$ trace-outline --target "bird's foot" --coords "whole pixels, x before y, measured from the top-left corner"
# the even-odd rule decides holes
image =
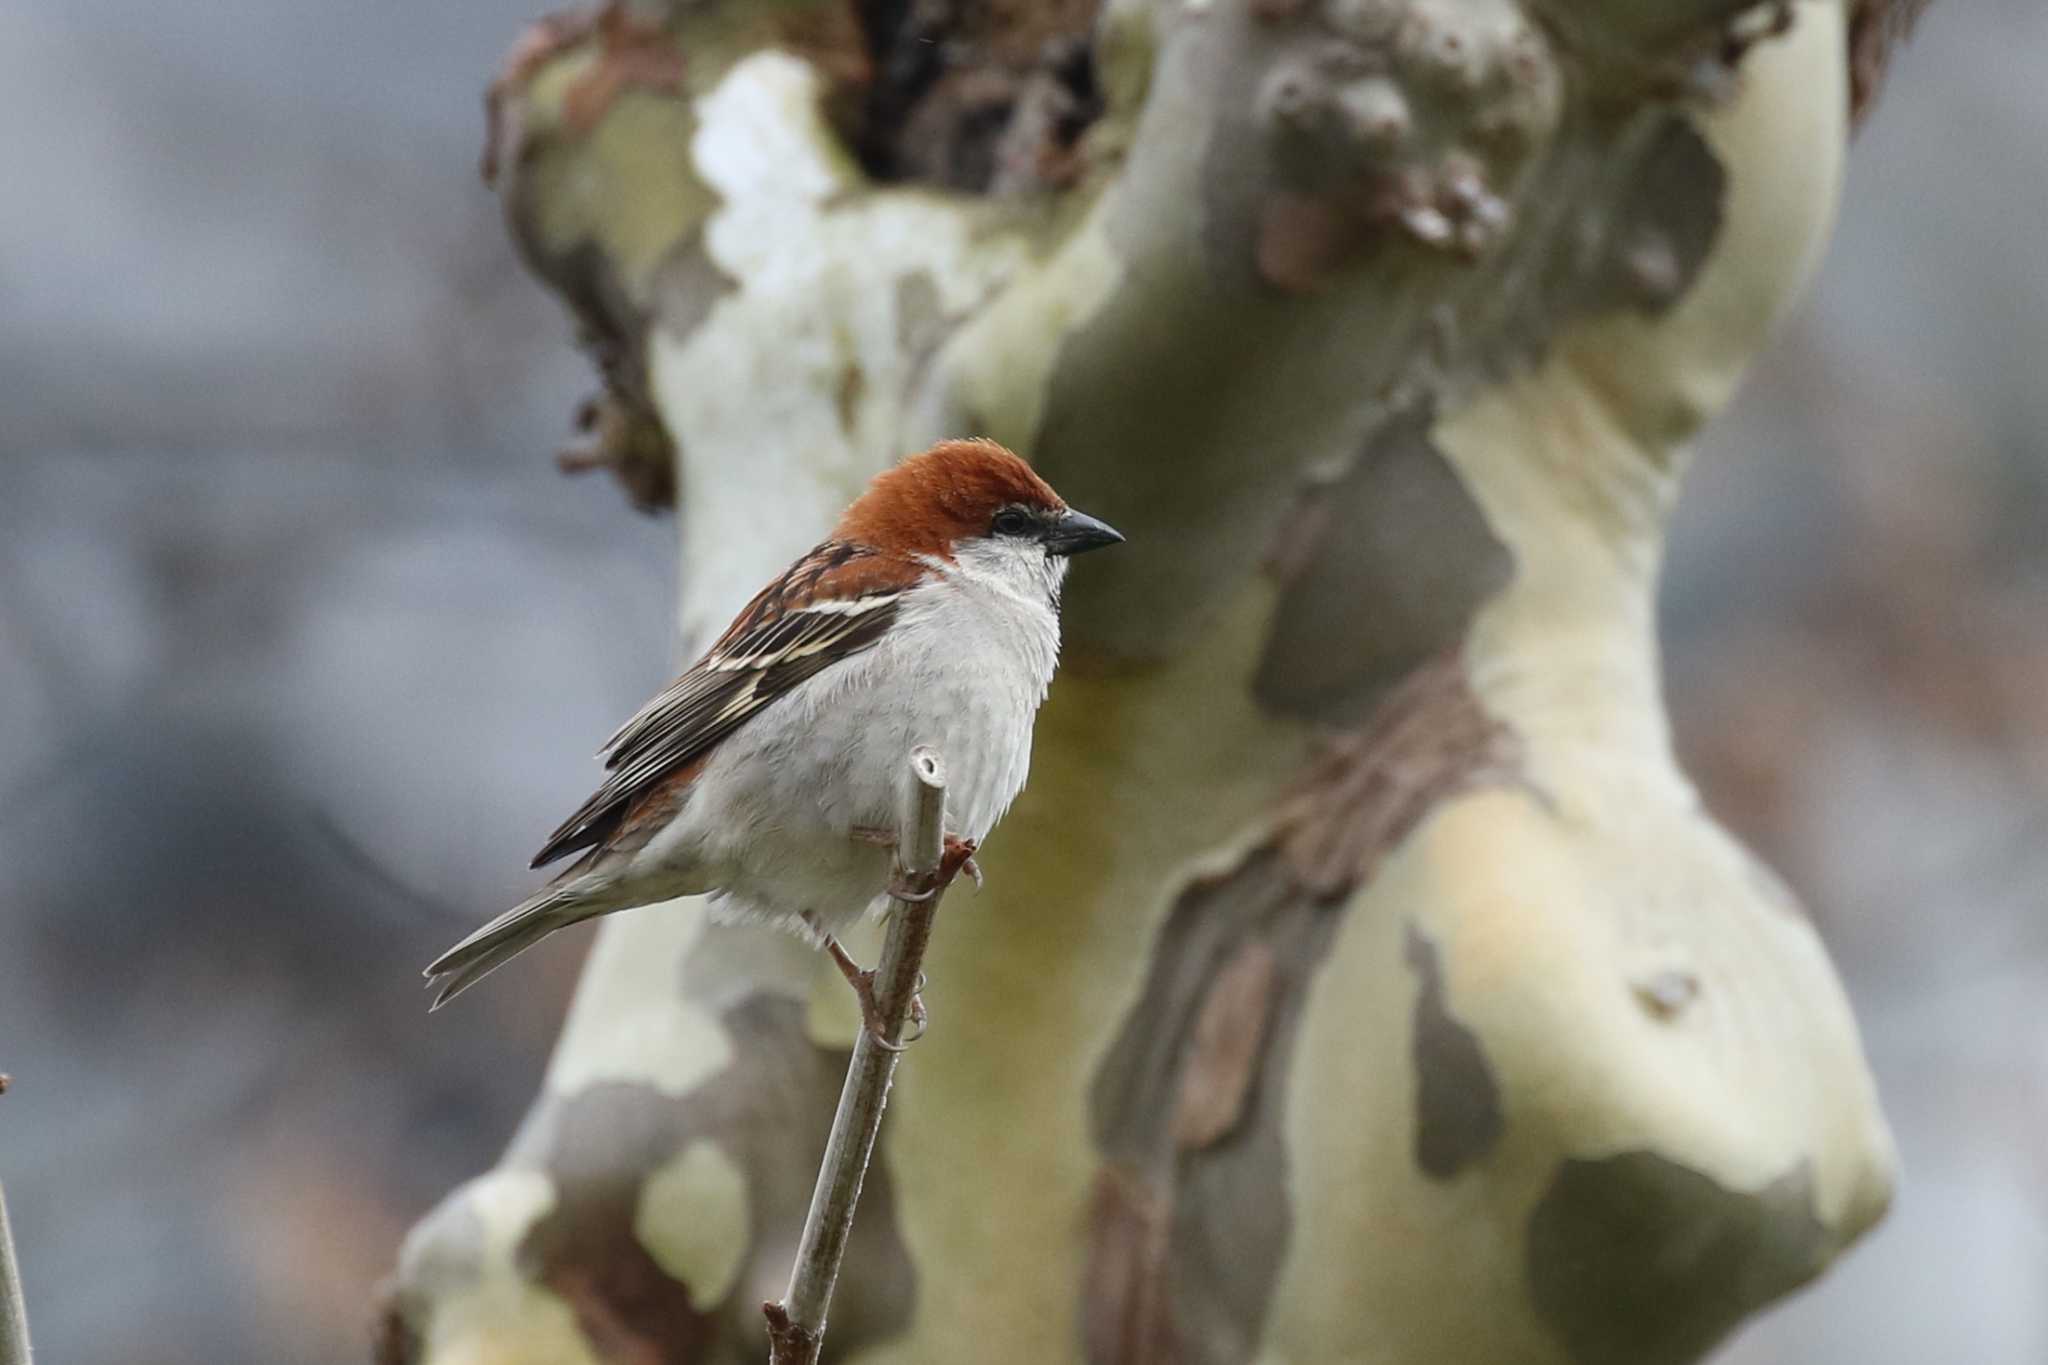
[[[972,880],[978,893],[983,885],[983,875],[973,856],[979,847],[976,841],[949,834],[945,836],[940,870],[940,885],[948,885],[960,872],[965,872]]]
[[[899,867],[887,886],[887,894],[899,900],[912,903],[928,902],[950,885],[962,871],[972,878],[978,890],[983,880],[981,872],[973,857],[978,847],[976,841],[949,834],[945,836],[940,864],[932,873],[923,875],[907,874]]]
[[[913,1030],[904,1039],[900,1046],[905,1047],[920,1040],[926,1033],[928,1026],[928,1014],[919,990],[911,998],[908,1015],[908,1022]],[[921,972],[919,978],[921,987],[924,978]]]
[[[832,934],[824,933],[823,945],[837,967],[853,990],[860,1005],[865,1030],[876,1045],[891,1052],[902,1052],[924,1035],[929,1020],[920,994],[913,993],[909,1009],[909,1022],[914,1030],[899,1043],[888,1038],[874,989],[875,976],[873,970],[861,968]],[[921,990],[924,979],[920,972],[918,984]]]

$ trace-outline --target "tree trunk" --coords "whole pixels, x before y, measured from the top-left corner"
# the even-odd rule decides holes
[[[931,1032],[905,1059],[831,1319],[827,1358],[871,1362],[1507,1362],[1648,1365],[1695,1360],[1749,1313],[1816,1275],[1886,1209],[1894,1158],[1846,1001],[1815,933],[1774,877],[1710,818],[1671,755],[1654,643],[1655,576],[1688,438],[1718,409],[1813,269],[1829,231],[1873,7],[1808,1],[1758,12],[1724,0],[1101,0],[863,0],[649,0],[537,25],[492,93],[497,185],[528,261],[577,312],[608,380],[581,463],[612,464],[640,502],[677,501],[685,645],[698,649],[886,463],[943,435],[993,435],[1131,541],[1073,575],[1064,666],[1039,721],[1031,786],[981,855],[989,889],[948,900],[929,957]],[[499,1166],[452,1193],[409,1237],[386,1311],[383,1356],[408,1362],[765,1359],[759,1306],[784,1280],[858,1018],[831,963],[784,936],[713,925],[682,904],[621,916],[601,933],[538,1101]]]

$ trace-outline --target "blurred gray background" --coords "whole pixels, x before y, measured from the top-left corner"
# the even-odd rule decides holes
[[[277,5],[272,1],[19,0],[0,9],[0,1062],[0,1169],[14,1209],[39,1347],[52,1362],[364,1360],[370,1291],[408,1222],[453,1182],[489,1163],[529,1098],[578,962],[566,947],[427,1024],[415,973],[434,950],[526,889],[525,855],[591,781],[591,745],[667,676],[672,535],[599,479],[563,480],[549,460],[590,380],[557,307],[517,268],[476,170],[482,85],[537,0]],[[1711,803],[1804,893],[1848,980],[1905,1158],[1905,1189],[1889,1221],[1830,1278],[1742,1332],[1725,1356],[1739,1363],[2048,1362],[2048,381],[2048,233],[2048,15],[2036,0],[1947,0],[1922,25],[1855,152],[1842,226],[1819,288],[1701,450],[1677,529],[1666,596],[1670,687],[1678,738]]]

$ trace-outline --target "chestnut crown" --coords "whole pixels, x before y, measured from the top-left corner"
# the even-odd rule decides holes
[[[907,554],[932,554],[949,558],[956,543],[979,538],[1000,537],[1039,542],[1050,555],[1070,555],[1120,542],[1124,538],[1100,520],[1071,508],[1023,459],[994,441],[979,438],[943,441],[881,472],[842,517],[834,538]]]

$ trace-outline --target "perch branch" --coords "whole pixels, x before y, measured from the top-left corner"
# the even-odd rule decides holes
[[[873,978],[873,995],[883,1037],[867,1026],[858,1033],[784,1298],[762,1305],[769,1326],[770,1365],[814,1365],[820,1356],[830,1302],[851,1230],[856,1205],[875,1144],[938,903],[955,865],[945,852],[945,772],[938,753],[921,746],[911,753],[898,832],[898,887],[916,899],[895,898],[884,944]]]
[[[24,1298],[15,1256],[13,1240],[5,1203],[4,1188],[0,1188],[0,1365],[29,1365],[31,1352]]]

